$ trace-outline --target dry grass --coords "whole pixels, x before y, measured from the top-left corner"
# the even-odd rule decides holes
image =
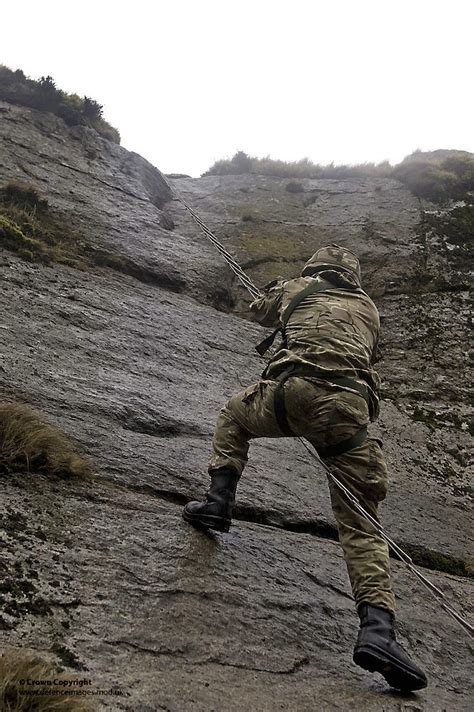
[[[65,681],[79,680],[76,676],[60,672],[54,666],[35,656],[21,651],[16,651],[0,656],[0,711],[5,712],[92,712],[95,708],[84,697],[65,694],[58,696],[51,696],[40,693],[45,690],[68,691],[68,687],[60,685],[30,685],[20,684],[20,680]],[[69,689],[80,690],[80,685],[72,685]],[[24,694],[25,690],[34,690],[35,694]]]
[[[64,477],[72,476],[79,477],[88,477],[92,472],[92,464],[75,452],[72,444],[65,434],[57,428],[47,423],[42,415],[26,405],[15,403],[0,403],[0,471],[11,471],[26,470],[41,471]]]

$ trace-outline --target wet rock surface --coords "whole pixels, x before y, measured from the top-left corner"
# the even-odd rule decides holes
[[[14,552],[18,564],[10,578],[32,581],[33,594],[17,595],[19,608],[25,598],[31,610],[17,617],[5,616],[4,645],[20,645],[53,653],[59,650],[79,676],[92,680],[93,688],[123,690],[124,696],[101,701],[103,709],[120,710],[268,710],[381,710],[469,710],[470,654],[454,620],[444,617],[399,564],[394,564],[400,622],[398,639],[429,673],[430,688],[416,695],[390,693],[383,681],[353,666],[351,652],[357,629],[342,555],[338,543],[260,525],[237,521],[228,535],[204,534],[188,526],[180,517],[180,508],[155,496],[137,492],[110,482],[99,481],[89,490],[75,484],[53,483],[38,475],[29,479],[15,478],[4,485],[9,502],[8,522],[24,516],[22,526],[6,528],[5,555]],[[470,589],[468,580],[445,574],[431,574],[435,584],[442,587],[453,604],[463,608]]]
[[[206,466],[216,413],[228,396],[257,378],[263,365],[252,349],[265,332],[243,317],[248,299],[151,164],[85,129],[69,129],[56,117],[2,104],[0,128],[0,183],[21,179],[41,189],[52,209],[75,218],[94,245],[131,259],[157,276],[147,283],[108,269],[95,275],[58,265],[27,264],[11,252],[0,251],[0,395],[36,406],[73,437],[80,450],[94,458],[98,475],[90,484],[53,482],[37,474],[2,477],[4,545],[0,560],[3,611],[0,623],[4,645],[35,649],[92,678],[98,688],[123,687],[127,697],[100,700],[103,709],[230,710],[468,710],[469,695],[468,639],[398,562],[393,564],[402,642],[427,670],[431,688],[407,699],[387,691],[385,684],[355,667],[350,660],[357,623],[330,507],[324,471],[295,440],[260,440],[252,443],[249,464],[240,484],[236,523],[229,535],[206,536],[181,522],[181,504],[202,494],[207,485]],[[360,254],[368,288],[382,313],[382,360],[378,366],[384,384],[381,417],[371,432],[383,439],[392,485],[381,515],[389,533],[432,571],[427,574],[463,612],[472,587],[467,575],[472,551],[472,518],[469,507],[469,383],[466,352],[469,312],[465,287],[468,264],[441,238],[420,228],[420,204],[396,181],[301,181],[303,190],[287,191],[288,180],[229,175],[225,178],[177,179],[172,183],[244,265],[258,285],[278,275],[294,276],[317,247],[331,240],[350,247]]]
[[[197,303],[191,298],[144,285],[124,275],[93,276],[67,268],[33,266],[3,252],[0,294],[5,307],[2,326],[2,359],[0,392],[44,410],[94,458],[101,472],[118,481],[142,488],[150,488],[180,502],[201,495],[207,484],[207,462],[216,413],[229,395],[258,378],[262,362],[249,351],[262,332],[256,325]],[[446,451],[438,463],[430,449],[437,443],[440,459],[442,450],[457,443],[461,454],[468,445],[469,433],[450,427],[432,431],[425,422],[415,422],[389,399],[383,403],[381,417],[373,432],[382,435],[392,478],[390,498],[383,508],[383,520],[396,539],[464,560],[472,549],[470,522],[462,463]],[[262,440],[252,442],[249,464],[239,486],[238,516],[248,520],[335,536],[324,472],[298,442],[290,439]],[[456,463],[458,476],[443,477],[443,468],[452,467],[451,460]]]

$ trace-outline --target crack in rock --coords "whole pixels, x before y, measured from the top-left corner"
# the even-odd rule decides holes
[[[250,505],[241,504],[236,506],[233,516],[235,520],[260,525],[273,527],[294,533],[307,534],[320,538],[334,541],[338,541],[337,528],[329,522],[322,520],[290,520],[280,513],[273,510],[268,510]],[[472,578],[473,575],[464,561],[451,555],[404,542],[399,545],[404,549],[408,550],[414,561],[414,564],[430,570],[448,573],[463,578]],[[189,496],[179,492],[157,488],[150,485],[143,485],[121,484],[125,489],[155,497],[176,505],[182,506],[190,501]],[[113,486],[117,486],[116,482],[107,478],[98,478],[96,479]],[[307,576],[317,584],[331,587],[330,584],[323,584],[306,571]],[[400,560],[396,554],[390,553],[391,559]],[[341,595],[347,595],[341,590],[335,588],[335,592]]]
[[[351,601],[353,601],[352,597],[349,593],[329,582],[320,580],[317,576],[303,569],[303,573],[314,583],[319,586],[323,588],[332,590],[336,594],[344,597]]]
[[[251,671],[282,675],[292,675],[310,662],[308,657],[304,656],[294,661],[290,667],[278,670],[276,670],[266,667],[255,666],[242,663],[234,663],[221,660],[216,655],[203,660],[189,661],[189,664],[198,665],[200,666],[213,664],[225,667],[229,667]],[[187,648],[178,648],[174,649],[166,648],[154,648],[145,646],[134,642],[121,639],[104,641],[110,645],[122,645],[156,657],[167,656],[183,656],[187,653]]]
[[[196,662],[195,664],[199,665],[216,664],[220,666],[267,673],[281,675],[289,675],[293,674],[310,662],[308,657],[304,656],[293,663],[290,668],[279,670],[275,670],[267,668],[236,663],[232,663],[219,660],[217,657],[207,659],[207,660]]]

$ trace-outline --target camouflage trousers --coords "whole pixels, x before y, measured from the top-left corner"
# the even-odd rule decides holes
[[[306,439],[317,449],[329,446],[348,438],[369,422],[368,408],[364,399],[357,393],[341,389],[322,381],[291,377],[284,384],[287,419],[293,433]],[[394,611],[395,602],[391,587],[388,547],[368,521],[360,515],[341,490],[328,478],[332,506],[348,571],[356,606],[364,602]],[[263,380],[234,395],[220,412],[213,440],[213,453],[209,462],[209,470],[224,466],[231,466],[241,474],[246,464],[250,439],[261,437],[283,437],[276,421],[273,405],[274,392],[277,386],[275,381]],[[385,498],[388,484],[386,464],[378,440],[368,438],[363,444],[339,456],[327,458],[323,461],[335,476],[355,494],[361,504],[373,517],[377,518],[378,503]]]

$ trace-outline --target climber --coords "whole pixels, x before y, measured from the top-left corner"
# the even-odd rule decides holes
[[[238,481],[246,464],[250,439],[261,437],[303,436],[312,444],[327,467],[354,494],[365,509],[376,519],[379,502],[385,498],[388,484],[387,470],[379,439],[367,437],[367,425],[379,416],[379,377],[372,367],[376,360],[380,321],[376,306],[362,289],[359,260],[352,252],[335,244],[318,250],[306,264],[300,277],[287,281],[277,279],[265,286],[264,293],[250,304],[251,313],[262,326],[277,326],[283,333],[283,343],[267,364],[260,381],[233,396],[219,414],[213,440],[213,453],[209,462],[210,488],[203,502],[189,502],[182,513],[185,520],[197,526],[225,532],[229,530]],[[394,630],[394,597],[391,585],[388,546],[373,527],[329,478],[331,500],[360,622],[360,629],[353,656],[354,662],[367,670],[380,672],[392,687],[405,691],[420,689],[427,686],[426,675],[412,662],[396,640]],[[275,334],[261,343],[267,346]]]

